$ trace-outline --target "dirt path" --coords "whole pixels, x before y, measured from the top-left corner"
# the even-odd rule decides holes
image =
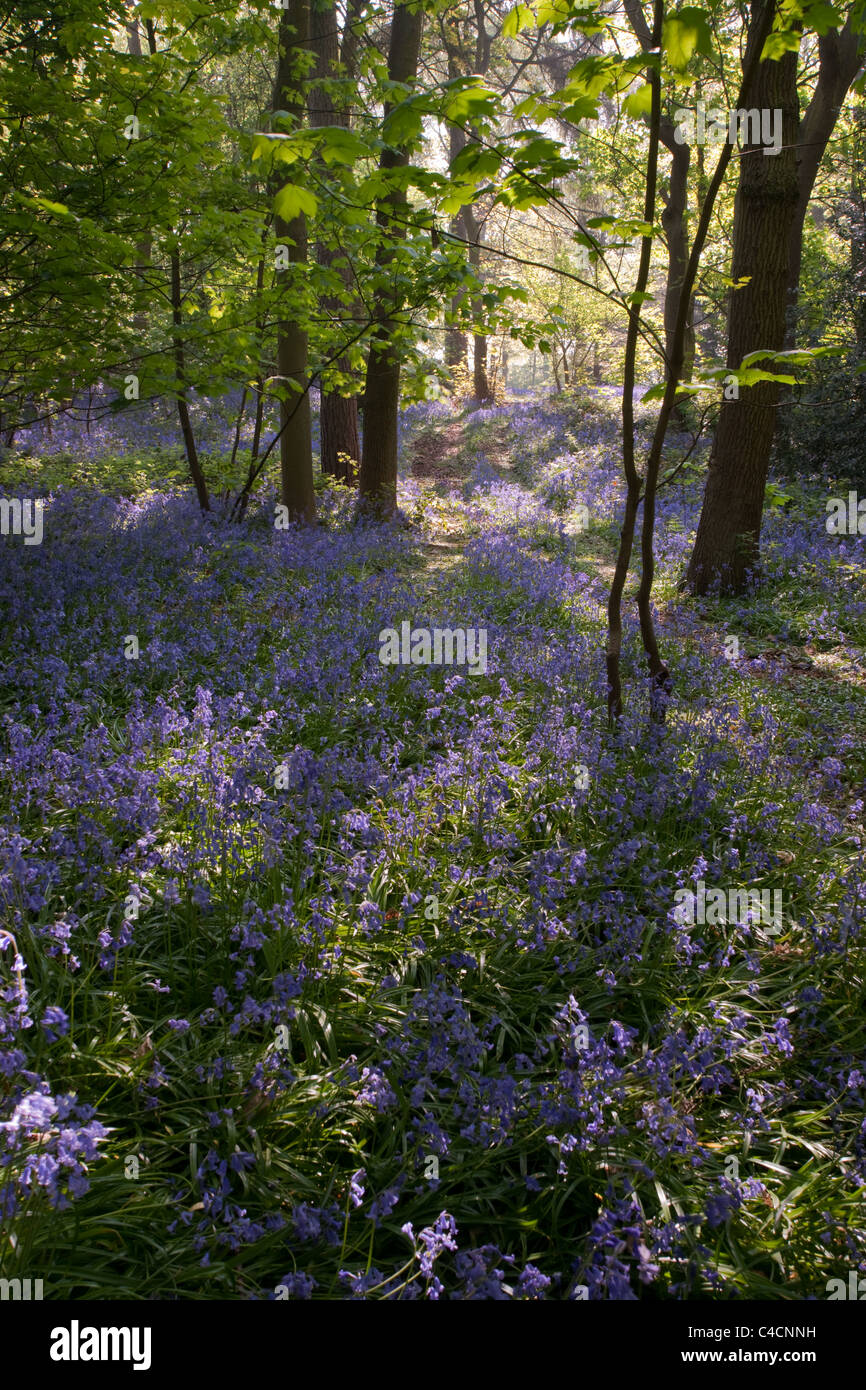
[[[478,527],[458,489],[472,474],[479,452],[483,452],[490,467],[504,480],[514,480],[510,433],[506,421],[498,421],[480,441],[472,438],[473,414],[467,413],[423,429],[407,444],[411,478],[421,485],[424,514],[423,537],[417,545],[418,577],[431,591],[462,564],[466,544]],[[822,652],[811,645],[781,642],[773,636],[749,637],[744,634],[738,666],[742,674],[759,684],[777,685],[779,678],[796,707],[847,725],[837,700],[832,699],[833,686],[845,688],[852,694],[866,687],[866,669],[835,652]],[[602,609],[613,573],[616,545],[613,539],[592,532],[576,537],[575,562],[586,572],[591,572],[604,593],[600,598],[599,630],[604,626]],[[691,640],[716,656],[724,645],[726,633],[724,618],[699,617],[692,625]],[[657,627],[662,636],[673,617],[671,600],[658,597]],[[766,665],[755,661],[760,655]]]
[[[436,482],[455,482],[465,480],[467,473],[463,452],[465,443],[463,420],[455,420],[434,431],[427,429],[413,440],[410,446],[411,476],[417,479],[426,479]]]
[[[423,486],[427,514],[426,537],[418,546],[424,569],[432,583],[446,571],[453,571],[461,562],[466,543],[474,529],[468,518],[466,503],[453,495],[470,477],[475,463],[475,454],[467,436],[467,428],[472,422],[472,415],[461,414],[458,418],[423,429],[410,442],[407,450],[411,478]],[[507,427],[501,426],[496,441],[502,462],[498,467],[504,476],[510,476],[512,469],[509,453]]]

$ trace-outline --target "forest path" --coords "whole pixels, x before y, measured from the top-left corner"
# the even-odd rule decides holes
[[[532,496],[531,485],[522,480],[512,454],[518,442],[506,416],[481,417],[469,408],[454,418],[430,421],[406,442],[403,468],[419,491],[413,507],[406,508],[419,533],[411,566],[419,591],[440,599],[447,590],[459,591],[466,548],[472,537],[502,521],[486,511],[478,491],[470,496],[467,485],[483,459],[485,479],[497,477]],[[792,714],[806,726],[817,724],[845,733],[857,743],[862,742],[863,699],[866,694],[866,660],[862,654],[808,640],[782,640],[763,622],[742,625],[721,605],[684,605],[678,593],[656,592],[656,623],[660,640],[667,646],[684,638],[683,623],[688,630],[687,642],[718,657],[731,633],[741,640],[738,668],[749,683],[783,692]],[[592,579],[600,644],[604,639],[607,597],[613,573],[618,538],[616,529],[590,528],[583,533],[571,534],[569,563]],[[627,588],[624,609],[633,609],[634,570]],[[534,548],[534,554],[544,556],[544,549]]]
[[[479,466],[483,465],[485,481],[511,484],[530,506],[538,502],[538,494],[516,465],[514,451],[521,443],[507,416],[478,416],[477,408],[469,407],[450,420],[430,422],[406,443],[403,466],[422,492],[413,517],[425,535],[418,543],[419,570],[431,583],[461,562],[468,541],[490,525],[511,527],[507,518],[484,515],[478,509],[481,493],[475,492],[470,500],[467,485]],[[617,541],[597,531],[580,533],[568,520],[565,524],[573,545],[572,557],[577,567],[597,582],[605,597],[614,572]]]
[[[406,455],[410,478],[421,486],[419,513],[423,511],[425,537],[418,546],[423,572],[432,587],[447,571],[452,571],[461,563],[467,542],[478,530],[478,523],[470,517],[468,501],[463,491],[477,464],[482,447],[487,461],[504,480],[516,481],[510,451],[512,436],[506,421],[501,420],[484,427],[483,447],[473,436],[474,412],[468,408],[454,419],[429,425],[418,432],[408,443]]]

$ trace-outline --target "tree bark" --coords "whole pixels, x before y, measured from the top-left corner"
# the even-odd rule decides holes
[[[316,510],[313,476],[311,425],[308,383],[308,334],[299,320],[280,319],[277,330],[277,371],[281,386],[280,415],[280,446],[281,498],[292,520],[309,523],[315,522]],[[281,11],[279,29],[279,54],[273,98],[273,110],[284,109],[299,120],[303,119],[304,110],[294,53],[310,45],[310,17],[309,0],[289,0],[288,8]],[[288,244],[289,271],[278,271],[280,275],[292,274],[292,268],[307,261],[307,229],[305,215],[301,213],[290,221],[275,216],[276,242]]]
[[[818,78],[811,100],[800,124],[797,148],[798,158],[798,193],[796,211],[789,235],[789,261],[788,284],[790,310],[786,326],[785,347],[794,348],[796,340],[796,312],[802,257],[803,228],[819,167],[836,124],[843,102],[863,63],[863,37],[852,31],[850,15],[842,31],[832,30],[818,38],[819,60]]]
[[[182,301],[179,250],[174,250],[170,257],[171,296],[178,417],[181,427],[190,474],[196,491],[200,507],[203,512],[211,510],[207,485],[199,460],[188,408],[186,391],[185,350],[182,329]]]
[[[141,35],[138,19],[133,14],[125,25],[127,36],[127,49],[131,56],[141,58],[143,54],[141,43]],[[144,237],[136,245],[137,260],[136,273],[141,281],[144,277],[144,271],[150,268],[152,260],[152,243],[150,237]],[[133,314],[133,326],[137,334],[145,335],[148,325],[148,315],[142,308]],[[152,25],[147,31],[149,51],[152,57],[156,51],[155,32]]]
[[[492,400],[488,372],[488,340],[486,334],[475,332],[473,336],[473,393],[476,400],[482,405]],[[473,206],[467,206],[462,209],[463,222],[469,242],[468,258],[471,266],[476,275],[480,275],[480,266],[481,256],[479,243],[481,231]],[[475,311],[476,318],[480,317],[481,309],[480,303],[476,300]]]
[[[323,385],[321,392],[320,417],[320,457],[322,472],[348,483],[354,482],[354,472],[360,453],[357,396],[346,396]],[[328,4],[314,5],[311,16],[311,38],[316,60],[314,78],[323,82],[336,75],[340,58],[339,27],[336,4],[330,0]],[[349,129],[350,112],[336,108],[333,98],[319,85],[311,90],[308,102],[309,120],[313,126],[339,126]],[[338,323],[343,310],[342,300],[334,295],[323,298],[323,310]],[[317,247],[317,260],[323,267],[330,267],[338,257],[338,252],[321,242]],[[350,27],[348,49],[344,30],[344,49],[348,55],[354,56],[354,32]],[[341,357],[335,365],[341,372],[348,373],[351,367],[347,357]],[[351,283],[351,270],[345,265],[340,274],[348,290]]]
[[[393,516],[397,505],[398,423],[400,388],[400,362],[392,347],[392,337],[396,326],[390,316],[396,307],[390,290],[383,284],[374,297],[374,316],[378,324],[373,336],[368,359],[364,400],[364,434],[359,485],[359,507],[364,511],[372,511],[385,518]],[[394,11],[389,48],[388,73],[390,81],[406,85],[413,83],[417,74],[424,11],[419,8],[411,12],[406,4],[397,4]],[[395,188],[381,199],[377,208],[377,226],[393,241],[403,240],[406,234],[405,215],[408,204],[406,192]],[[408,153],[402,149],[385,148],[380,158],[380,169],[385,172],[408,164]],[[380,272],[389,260],[389,252],[383,240],[376,258]]]
[[[862,171],[866,163],[861,157],[866,151],[866,111],[861,105],[855,112],[855,129],[856,135],[851,173],[849,198],[851,211],[850,236],[850,274],[855,296],[853,312],[857,356],[861,361],[866,359],[866,190]],[[866,396],[866,374],[860,374],[857,379],[857,396],[862,401]],[[861,163],[857,158],[859,152]]]
[[[689,258],[689,246],[686,220],[688,203],[688,179],[691,157],[690,145],[676,140],[676,128],[668,117],[662,116],[659,128],[659,139],[672,157],[667,194],[662,194],[665,205],[661,220],[667,243],[668,263],[664,309],[665,357],[670,364],[677,321],[680,288],[685,277]],[[625,0],[625,7],[630,23],[644,51],[652,51],[651,31],[639,0]],[[694,302],[691,298],[687,318],[683,377],[690,380],[695,357]]]
[[[670,675],[660,657],[650,602],[654,569],[653,537],[659,472],[666,433],[682,377],[689,306],[715,203],[731,158],[731,144],[724,143],[714,174],[702,198],[694,240],[681,286],[671,355],[666,367],[665,387],[647,459],[643,483],[636,469],[632,386],[635,378],[636,345],[641,313],[640,296],[629,307],[629,322],[623,373],[622,415],[623,425],[623,463],[627,486],[625,511],[618,553],[608,601],[608,638],[606,658],[609,720],[618,721],[623,711],[620,664],[622,635],[621,600],[630,560],[638,508],[642,497],[644,506],[641,535],[642,572],[637,597],[641,634],[651,676],[650,705],[652,719],[661,723],[672,687]],[[773,22],[775,0],[755,0],[736,107],[742,107],[753,88],[759,57]],[[645,196],[644,220],[652,225],[660,127],[660,87],[658,71],[652,67],[647,74],[652,90],[652,102]],[[650,238],[643,238],[636,289],[642,290],[647,283],[650,257]],[[654,0],[653,50],[662,42],[663,0]]]
[[[445,364],[454,371],[463,367],[467,359],[468,353],[467,336],[462,330],[453,325],[446,328],[445,339]],[[460,127],[449,125],[449,158],[452,162],[466,145],[466,135]],[[467,240],[461,212],[452,219],[450,230],[452,236]],[[451,300],[451,310],[455,317],[459,315],[464,297],[463,293],[459,292]],[[449,53],[449,78],[456,75],[456,66]]]
[[[685,277],[689,256],[689,248],[686,222],[688,179],[691,151],[687,144],[676,144],[669,121],[662,121],[660,138],[671,154],[669,185],[661,221],[667,239],[668,267],[664,307],[665,355],[670,360],[676,327],[680,288]],[[687,321],[683,375],[685,380],[691,380],[695,355],[694,314],[694,297],[690,301]]]
[[[731,292],[729,301],[727,367],[736,371],[747,354],[764,348],[769,355],[780,350],[784,339],[789,269],[789,242],[798,196],[795,142],[798,122],[797,54],[789,51],[780,60],[759,62],[746,102],[747,107],[782,111],[782,150],[776,155],[764,155],[761,145],[744,147],[734,210],[732,280],[748,277],[748,284]],[[779,390],[776,382],[763,382],[739,388],[739,399],[723,400],[713,445],[697,537],[685,580],[692,593],[704,593],[717,581],[725,592],[741,592],[758,558],[764,496]],[[754,33],[756,13],[770,0],[753,0],[750,36]]]
[[[481,77],[486,76],[490,66],[492,39],[486,28],[484,0],[473,0],[475,34],[474,53],[469,50],[469,37],[461,38],[459,20],[452,19],[450,30],[443,23],[442,36],[447,55],[449,80],[471,72]],[[475,332],[473,336],[473,396],[483,405],[493,398],[490,384],[488,363],[489,349],[487,334]],[[480,278],[481,251],[479,246],[480,228],[473,204],[462,208],[452,224],[452,231],[469,242],[468,261],[476,275]],[[467,336],[455,329],[449,329],[446,338],[446,362],[455,367],[462,364],[468,356]],[[468,143],[466,129],[452,125],[449,129],[449,153],[452,161]],[[452,307],[458,313],[464,295],[455,296]],[[474,303],[475,317],[480,317],[478,300]],[[477,139],[477,133],[470,128],[469,139]]]

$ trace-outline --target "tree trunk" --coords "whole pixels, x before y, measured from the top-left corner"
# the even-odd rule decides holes
[[[688,201],[688,178],[691,155],[690,145],[677,141],[675,126],[669,118],[662,117],[659,129],[659,138],[672,157],[667,195],[663,195],[665,204],[661,220],[667,243],[668,265],[664,309],[665,354],[668,365],[671,361],[678,311],[680,287],[685,277],[689,259],[689,247],[686,220]],[[633,29],[644,51],[652,51],[651,32],[639,0],[625,0],[625,8]],[[694,305],[691,299],[687,316],[683,376],[686,381],[691,379],[695,354]]]
[[[264,283],[265,263],[265,253],[269,224],[267,219],[262,235],[262,253],[258,261],[256,280],[256,302],[257,308],[255,321],[258,347],[258,368],[255,381],[256,398],[253,435],[251,447],[251,464],[257,460],[259,451],[264,414],[265,391],[264,374],[261,363],[262,350],[261,346],[264,329],[264,318],[261,307]]]
[[[488,339],[486,335],[475,333],[473,337],[473,389],[475,397],[482,405],[491,401],[493,397],[490,385],[488,371]]]
[[[469,354],[466,334],[460,329],[454,326],[447,326],[445,336],[445,364],[454,371],[463,367]],[[449,125],[449,157],[452,162],[466,145],[466,135],[460,127]],[[452,219],[450,230],[452,237],[467,239],[461,212]],[[458,292],[451,300],[451,311],[456,316],[460,314],[462,304],[465,296],[464,292]],[[457,75],[456,64],[449,60],[449,78]]]
[[[473,336],[473,393],[476,400],[482,405],[492,400],[488,374],[488,344],[487,335],[475,332]],[[469,262],[474,271],[479,275],[481,255],[479,243],[481,231],[473,206],[467,206],[462,209],[463,222],[470,245],[468,255]],[[475,302],[475,317],[479,318],[482,312],[480,301]]]
[[[150,237],[145,237],[136,244],[137,262],[135,269],[139,279],[144,280],[144,271],[150,268],[152,259],[152,243]],[[143,56],[138,18],[133,14],[126,24],[128,54],[139,58]],[[145,335],[148,325],[148,315],[142,308],[133,314],[133,326],[137,334]],[[156,51],[155,33],[152,23],[147,31],[149,51],[152,57]]]
[[[320,416],[320,457],[322,472],[349,483],[354,482],[354,468],[360,455],[357,396],[345,396],[322,385]],[[332,0],[320,7],[315,5],[311,14],[311,38],[316,61],[313,77],[323,82],[336,75],[340,56],[339,27],[336,4]],[[311,89],[308,104],[310,123],[315,126],[340,126],[349,129],[350,112],[335,108],[334,100],[321,86]],[[323,309],[338,323],[344,309],[343,301],[336,296],[326,296],[323,301]],[[317,248],[318,263],[328,268],[338,257],[338,252],[321,242]],[[336,364],[338,370],[347,374],[351,367],[347,357],[341,357]],[[351,269],[345,265],[340,274],[347,288],[351,285]],[[348,50],[344,39],[344,48],[349,56],[353,54],[354,31],[350,29]]]
[[[862,171],[866,165],[863,155],[866,151],[866,111],[861,104],[855,111],[855,140],[850,183],[851,228],[850,233],[850,270],[852,286],[855,292],[853,315],[858,360],[866,361],[866,197]],[[858,376],[858,396],[862,399],[866,394],[866,373]]]
[[[334,391],[323,395],[320,422],[322,469],[342,482],[352,485],[357,483],[356,471],[360,454],[358,402],[356,397],[344,397]]]
[[[392,337],[395,327],[390,315],[396,307],[390,292],[383,285],[374,298],[374,313],[378,326],[373,335],[368,359],[364,400],[364,434],[359,485],[359,507],[389,518],[396,512],[398,450],[398,420],[400,389],[400,362],[392,347]],[[388,72],[390,81],[408,85],[416,79],[424,12],[420,8],[410,11],[406,4],[397,4],[394,11],[389,49]],[[377,226],[393,240],[403,240],[406,234],[405,215],[408,203],[405,191],[395,188],[381,199],[377,209]],[[402,150],[385,147],[380,158],[380,169],[384,172],[408,164],[408,154]],[[383,241],[377,256],[377,265],[381,268],[387,263],[390,254]]]
[[[789,266],[788,279],[790,311],[788,315],[785,340],[785,348],[794,348],[796,340],[796,311],[802,256],[803,229],[806,215],[820,164],[835,127],[845,97],[863,62],[863,41],[860,35],[852,32],[850,15],[842,31],[832,30],[818,38],[819,62],[818,78],[811,100],[800,125],[797,148],[798,158],[798,192],[796,212],[789,234]]]
[[[443,27],[443,40],[448,58],[448,77],[453,79],[471,72],[481,77],[486,76],[490,66],[492,38],[487,32],[484,0],[473,0],[475,32],[474,54],[470,51],[468,38],[460,35],[459,20],[453,18],[450,40]],[[473,394],[481,405],[493,399],[489,376],[487,335],[475,333],[473,337]],[[480,229],[472,204],[463,207],[452,225],[452,232],[469,242],[468,260],[476,274],[480,271],[481,254],[479,245]],[[446,336],[446,362],[452,366],[462,365],[468,356],[467,335],[450,328]],[[452,125],[449,129],[449,154],[452,161],[468,143],[467,132],[463,127]],[[465,296],[461,292],[451,301],[454,312],[458,312]],[[469,139],[477,140],[477,132],[470,127]],[[474,305],[476,319],[480,317],[478,300]]]
[[[747,354],[762,349],[777,353],[784,340],[789,264],[789,239],[798,197],[795,143],[798,119],[797,54],[789,51],[780,60],[759,62],[746,106],[782,111],[782,150],[776,155],[765,155],[761,146],[746,146],[740,160],[740,175],[734,209],[732,279],[750,278],[744,287],[730,292],[727,359],[729,369],[738,369]],[[765,486],[775,425],[778,383],[762,382],[750,387],[740,386],[738,400],[723,400],[712,450],[697,537],[685,580],[692,593],[704,593],[717,580],[724,591],[742,592],[749,572],[757,563]],[[753,0],[751,36],[756,14],[768,0]]]
[[[677,318],[680,288],[684,279],[689,259],[689,249],[686,221],[688,178],[691,151],[687,144],[677,145],[668,122],[662,122],[660,137],[672,156],[668,191],[661,219],[662,226],[667,238],[668,268],[664,307],[665,355],[670,360]],[[695,353],[695,341],[693,321],[694,303],[693,298],[690,302],[687,323],[683,375],[685,380],[691,380]]]
[[[188,408],[186,391],[185,351],[182,333],[182,303],[179,249],[171,252],[171,297],[177,401],[177,409],[190,473],[202,511],[210,511],[210,506],[207,485],[199,460]]]
[[[281,386],[280,423],[281,500],[293,521],[315,522],[316,511],[313,478],[311,425],[308,384],[307,333],[301,321],[281,319],[277,328],[277,371]],[[309,0],[289,0],[288,8],[281,11],[279,30],[280,51],[273,97],[273,110],[284,109],[301,121],[304,111],[295,56],[297,50],[310,47],[310,19]],[[276,242],[288,244],[289,269],[278,271],[279,275],[292,275],[291,267],[307,261],[307,232],[305,215],[301,213],[289,222],[275,216]]]

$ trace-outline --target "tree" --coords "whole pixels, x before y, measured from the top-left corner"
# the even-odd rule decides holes
[[[659,137],[671,158],[667,187],[660,190],[664,206],[660,221],[667,241],[668,263],[664,307],[665,356],[670,360],[675,332],[680,289],[687,269],[689,253],[687,226],[688,184],[692,148],[677,130],[668,113],[663,112],[660,118]],[[639,0],[625,0],[625,7],[632,27],[644,52],[652,51],[652,37]],[[684,375],[690,379],[695,356],[694,299],[689,302],[686,329]]]
[[[740,591],[757,560],[767,473],[774,431],[779,382],[770,360],[783,346],[789,277],[790,235],[798,200],[796,141],[798,119],[797,52],[789,49],[779,57],[760,60],[745,98],[744,107],[782,112],[782,148],[778,154],[766,157],[759,143],[746,143],[742,153],[734,215],[730,305],[728,322],[727,367],[737,373],[748,356],[753,384],[740,384],[737,394],[723,400],[713,444],[697,536],[688,567],[687,582],[692,592],[703,593],[717,580],[725,590]],[[750,34],[758,33],[757,20],[771,0],[753,0]]]
[[[793,342],[793,314],[800,274],[804,220],[820,162],[833,130],[842,102],[862,62],[861,38],[849,16],[844,28],[819,35],[819,73],[813,96],[801,123],[797,93],[797,49],[790,49],[760,64],[746,105],[760,109],[782,109],[782,149],[775,157],[762,157],[755,145],[744,149],[734,213],[732,279],[736,287],[731,293],[728,322],[727,365],[735,373],[747,362],[748,375],[742,379],[736,396],[723,400],[711,455],[699,526],[685,581],[692,593],[701,594],[717,583],[723,591],[740,592],[758,565],[765,490],[779,402],[780,375],[772,370],[774,354]]]
[[[355,76],[356,27],[360,4],[350,5],[344,24],[341,53],[340,32],[336,2],[314,4],[311,17],[311,40],[316,59],[314,74],[315,83],[307,100],[311,126],[339,126],[350,129],[350,114],[347,104],[334,97],[334,80],[341,68],[348,76]],[[354,482],[353,460],[357,464],[360,453],[357,395],[333,389],[323,382],[321,389],[320,422],[320,456],[322,472],[346,482]],[[339,263],[339,272],[347,294],[351,284],[351,268],[346,257],[320,237],[317,246],[317,257],[320,265],[330,268]],[[341,312],[342,298],[327,294],[322,301],[323,310],[338,320]],[[337,369],[346,376],[350,374],[350,363],[344,355],[336,362]]]
[[[311,524],[316,518],[308,373],[308,331],[300,315],[280,318],[277,335],[277,371],[280,382],[280,442],[281,500],[292,520]],[[301,83],[305,68],[304,59],[310,52],[310,0],[288,0],[288,7],[281,12],[279,28],[279,51],[273,101],[274,114],[285,112],[292,123],[300,123],[305,115]],[[287,262],[278,272],[288,280],[291,291],[297,289],[297,268],[305,267],[307,260],[307,231],[305,207],[316,205],[295,186],[280,189],[275,198],[275,229],[278,246],[288,246]]]
[[[804,222],[820,165],[834,130],[845,98],[863,63],[864,34],[855,28],[851,12],[841,30],[835,28],[818,37],[819,71],[812,97],[800,124],[798,140],[798,194],[796,208],[789,234],[788,298],[790,307],[786,335],[786,347],[793,348],[796,335],[796,307],[801,268]]]
[[[388,518],[396,511],[398,420],[400,393],[400,358],[391,340],[395,326],[393,316],[399,302],[385,273],[389,258],[388,240],[399,242],[405,238],[408,201],[405,184],[386,177],[409,164],[408,147],[397,144],[384,147],[379,166],[388,190],[377,201],[376,223],[387,239],[381,240],[376,260],[379,278],[373,301],[374,330],[368,360],[364,400],[364,435],[359,484],[359,503],[362,509]],[[394,10],[389,47],[388,81],[404,89],[416,80],[424,13],[419,4],[398,3]],[[385,130],[387,139],[387,120],[394,103],[388,102],[385,111]]]

